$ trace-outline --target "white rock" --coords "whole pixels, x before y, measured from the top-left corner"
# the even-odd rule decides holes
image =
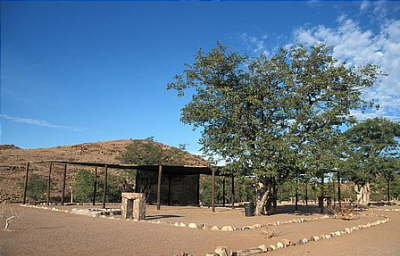
[[[232,226],[224,226],[220,229],[223,231],[234,231],[234,227]]]
[[[221,229],[217,226],[212,226],[211,229],[213,231],[218,231]]]
[[[228,256],[230,255],[227,249],[227,247],[223,246],[219,246],[215,249],[215,253],[219,255],[220,256]]]
[[[195,223],[189,223],[188,226],[188,228],[197,229],[199,228],[197,224]]]
[[[264,244],[261,245],[257,247],[260,248],[263,252],[267,252],[268,251],[268,247]]]
[[[320,237],[318,236],[312,236],[311,240],[314,241],[319,241],[320,239]]]

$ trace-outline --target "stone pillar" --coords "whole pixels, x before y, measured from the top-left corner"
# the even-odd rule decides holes
[[[141,220],[145,219],[146,209],[146,204],[145,197],[144,193],[122,193],[121,212],[122,216],[125,218],[132,218],[136,220]]]

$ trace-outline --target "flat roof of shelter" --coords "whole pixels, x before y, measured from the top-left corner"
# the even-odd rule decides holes
[[[182,165],[183,166],[175,165],[161,165],[164,173],[178,175],[193,175],[197,174],[212,175],[213,169],[216,176],[232,176],[230,175],[221,173],[221,167],[196,166]],[[116,169],[126,169],[147,171],[151,171],[158,172],[160,165],[138,165],[122,164],[108,163],[86,162],[82,162],[59,160],[52,161],[47,161],[49,162],[65,164],[72,165],[76,165],[92,167],[104,167]]]

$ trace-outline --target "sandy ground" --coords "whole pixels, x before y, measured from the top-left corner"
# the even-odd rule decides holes
[[[156,210],[156,205],[148,205],[146,208],[146,219],[151,220],[158,220],[165,223],[168,222],[178,222],[191,223],[191,222],[209,225],[217,225],[221,226],[226,225],[232,225],[239,227],[256,224],[265,224],[277,221],[284,221],[294,219],[304,218],[305,219],[324,216],[319,213],[319,208],[312,206],[306,208],[302,206],[298,206],[301,212],[294,213],[294,210],[292,206],[280,206],[278,209],[278,214],[271,216],[262,216],[244,217],[244,209],[240,208],[230,209],[232,208],[215,207],[216,212],[212,212],[211,208],[205,207],[179,206],[161,206],[160,210]],[[54,206],[59,209],[83,208],[101,208],[101,204],[98,204],[94,207],[89,204],[83,206]],[[109,208],[119,209],[121,204],[107,204],[106,207]]]
[[[284,239],[296,240],[309,237],[316,234],[327,233],[348,227],[369,222],[378,218],[362,216],[358,220],[347,221],[332,219],[319,220],[314,222],[290,224],[268,228],[279,234],[275,238],[267,239],[260,230],[233,232],[224,232],[193,230],[160,224],[138,223],[130,221],[88,217],[39,209],[27,208],[13,205],[18,214],[18,218],[11,226],[12,231],[0,231],[0,255],[93,255],[173,255],[181,251],[191,252],[195,255],[204,255],[208,252],[212,252],[217,246],[225,245],[232,249],[242,249],[256,247],[262,244],[268,245]],[[269,254],[276,255],[400,255],[400,212],[384,212],[376,211],[376,213],[390,216],[391,222],[368,229],[355,232],[349,235],[333,239],[291,248],[286,248]],[[283,218],[293,219],[300,215],[283,213],[271,216],[245,218],[240,210],[218,209],[216,213],[211,213],[209,209],[199,209],[180,207],[164,207],[158,215],[168,215],[181,216],[179,221],[196,220],[201,223],[219,221],[225,221],[229,223],[241,221],[245,224],[258,223],[269,223]],[[150,207],[149,214],[155,210]]]

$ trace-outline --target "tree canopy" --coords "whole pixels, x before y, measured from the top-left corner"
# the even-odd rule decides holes
[[[370,107],[371,103],[361,99],[362,90],[373,85],[379,74],[378,66],[369,65],[354,67],[339,62],[332,57],[330,48],[323,45],[318,45],[308,48],[299,45],[281,49],[274,55],[270,57],[263,55],[252,58],[246,55],[230,51],[219,43],[216,48],[206,52],[199,50],[192,64],[188,64],[182,74],[176,76],[174,81],[168,84],[167,88],[177,90],[179,96],[183,96],[187,92],[193,93],[191,101],[182,108],[182,121],[197,128],[202,128],[202,137],[200,141],[203,152],[212,155],[217,155],[228,161],[230,169],[243,175],[255,175],[260,183],[267,184],[278,179],[283,180],[292,173],[304,172],[311,169],[317,171],[330,166],[332,159],[327,152],[336,135],[340,134],[340,128],[353,122],[351,110]]]

